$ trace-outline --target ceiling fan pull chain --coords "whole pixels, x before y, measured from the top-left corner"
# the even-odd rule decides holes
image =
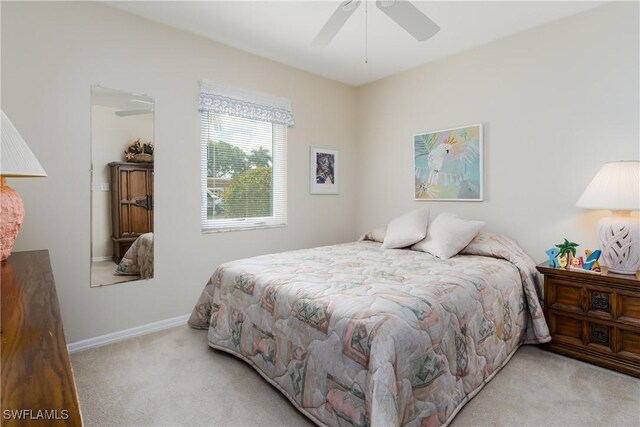
[[[368,64],[368,0],[365,0],[365,64]]]

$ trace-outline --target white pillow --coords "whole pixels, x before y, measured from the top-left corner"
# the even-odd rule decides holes
[[[485,222],[468,220],[461,219],[452,214],[446,213],[441,213],[429,226],[428,231],[425,239],[414,245],[412,249],[429,253],[439,258],[446,259],[450,258],[458,253],[467,246],[485,224]]]
[[[419,208],[394,219],[389,222],[386,229],[386,234],[381,248],[404,248],[422,240],[426,236],[429,217],[429,209],[425,208]]]
[[[387,226],[383,227],[374,228],[364,235],[362,237],[360,240],[366,240],[378,242],[382,243],[384,240],[386,233],[386,227]]]

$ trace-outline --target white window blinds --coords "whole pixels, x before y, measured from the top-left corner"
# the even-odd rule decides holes
[[[281,226],[286,225],[286,139],[287,127],[294,119],[287,101],[277,97],[270,103],[267,95],[259,95],[227,88],[207,82],[203,83],[200,97],[201,127],[201,222],[203,231],[214,231]]]

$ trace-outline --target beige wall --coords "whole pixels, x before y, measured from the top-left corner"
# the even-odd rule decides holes
[[[603,162],[640,158],[639,131],[639,2],[609,4],[361,87],[357,91],[358,113],[358,190],[357,227],[359,232],[384,224],[391,218],[417,206],[430,206],[433,217],[444,210],[487,222],[486,229],[510,235],[537,261],[545,260],[544,251],[566,237],[583,245],[579,248],[596,247],[595,222],[607,212],[581,210],[574,205]],[[484,123],[485,202],[413,202],[413,174],[412,136],[417,133],[480,122]]]
[[[135,139],[140,138],[143,143],[154,140],[154,114],[141,114],[121,117],[115,114],[119,109],[96,105],[92,105],[91,110],[91,154],[93,169],[92,192],[91,202],[92,208],[91,214],[92,230],[92,258],[111,258],[113,252],[111,224],[112,219],[111,208],[111,191],[101,191],[101,184],[110,184],[110,168],[107,163],[118,161],[123,161],[124,151]]]
[[[10,3],[2,1],[2,107],[26,139],[50,176],[40,180],[10,180],[25,200],[27,216],[15,250],[50,249],[69,342],[188,313],[210,274],[220,262],[254,255],[352,240],[362,232],[416,206],[431,206],[434,214],[444,210],[487,221],[487,229],[510,234],[539,261],[544,250],[564,236],[595,247],[594,223],[604,213],[584,211],[574,207],[578,197],[604,160],[639,158],[638,3],[611,4],[355,89],[94,3]],[[288,228],[211,234],[200,234],[198,79],[210,79],[291,98],[297,125],[288,131]],[[156,276],[153,280],[89,289],[89,188],[90,88],[93,84],[156,96],[156,141],[162,148],[156,158]],[[480,122],[485,124],[485,201],[481,203],[413,202],[411,137],[416,132]],[[310,196],[308,192],[308,154],[310,144],[339,148],[341,157],[341,187],[339,196]]]
[[[354,239],[355,157],[355,89],[113,9],[98,3],[80,2],[13,3],[2,1],[2,108],[24,137],[50,176],[44,179],[14,179],[9,181],[20,193],[25,201],[26,218],[14,250],[50,249],[67,337],[71,342],[189,313],[207,280],[218,264],[229,260],[266,253],[342,242]],[[200,126],[198,108],[199,79],[214,80],[291,99],[296,123],[288,132],[288,228],[200,234]],[[96,85],[155,96],[156,142],[160,148],[155,159],[156,262],[154,279],[93,289],[89,287],[90,221],[90,86]],[[309,145],[324,145],[341,150],[341,187],[339,196],[311,196],[308,189]]]

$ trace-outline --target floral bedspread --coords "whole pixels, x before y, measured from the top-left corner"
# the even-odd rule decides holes
[[[297,408],[318,424],[337,426],[434,426],[447,424],[464,404],[504,365],[522,342],[545,342],[550,339],[540,303],[540,283],[533,261],[510,240],[496,235],[481,234],[465,250],[466,254],[443,261],[423,252],[381,248],[379,243],[365,241],[256,257],[222,264],[214,273],[193,310],[189,323],[194,328],[208,328],[208,345],[231,353],[251,364],[261,375],[286,395]]]
[[[153,277],[154,266],[153,233],[145,233],[138,237],[124,255],[116,269],[116,274],[131,275],[140,275],[142,279],[148,279]]]

